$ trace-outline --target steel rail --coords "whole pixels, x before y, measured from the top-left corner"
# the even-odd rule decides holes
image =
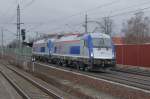
[[[55,99],[64,99],[64,98],[54,92],[53,92],[42,85],[37,82],[33,80],[29,77],[27,77],[27,76],[20,73],[16,70],[6,65],[5,64],[6,67],[17,74],[25,79],[31,83],[35,86],[37,87],[46,93],[51,96]]]
[[[4,77],[15,89],[23,98],[24,99],[32,99],[18,86],[12,79],[11,81],[11,77],[10,79],[3,71],[0,71],[0,72]]]
[[[146,90],[150,90],[150,86],[149,82],[143,79],[139,78],[132,77],[132,78],[127,77],[127,74],[126,76],[125,78],[125,75],[124,76],[124,77],[119,75],[117,75],[114,73],[111,74],[111,73],[107,71],[102,73],[97,72],[95,73],[92,72],[78,71],[75,69],[68,68],[64,67],[61,67],[55,64],[50,64],[56,68],[60,68],[68,71],[72,71],[86,75],[91,76],[98,78],[100,78],[115,82],[116,82],[127,85],[136,87],[137,88],[143,89]],[[123,73],[123,74],[126,74],[126,73]],[[138,80],[140,81],[137,81]]]

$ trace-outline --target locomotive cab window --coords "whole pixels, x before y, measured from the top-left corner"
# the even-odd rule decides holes
[[[102,48],[100,47],[104,48],[102,47],[107,48],[111,47],[111,40],[107,38],[94,38],[93,41],[93,46],[96,48]]]

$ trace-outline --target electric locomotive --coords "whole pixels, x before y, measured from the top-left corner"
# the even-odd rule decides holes
[[[37,60],[38,59],[46,60],[52,63],[56,63],[60,65],[68,66],[72,66],[83,70],[92,70],[97,69],[95,70],[102,68],[106,68],[115,66],[115,60],[116,62],[115,55],[115,50],[110,36],[105,34],[99,33],[92,33],[90,34],[78,34],[61,36],[57,38],[53,38],[45,40],[38,41],[33,43],[33,48],[32,53],[33,51],[33,58],[34,56]]]

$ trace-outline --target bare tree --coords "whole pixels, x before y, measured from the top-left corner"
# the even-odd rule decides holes
[[[125,34],[125,42],[131,44],[137,44],[146,43],[148,42],[148,38],[150,31],[150,26],[149,28],[150,24],[149,23],[150,21],[148,17],[144,17],[144,13],[143,12],[139,12],[137,13],[136,13],[134,17],[130,18],[127,22],[128,23],[124,23],[123,26],[122,32],[126,33]]]

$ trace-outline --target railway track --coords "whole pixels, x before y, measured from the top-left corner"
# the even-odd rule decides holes
[[[143,90],[147,90],[150,91],[150,82],[149,84],[150,80],[150,77],[146,76],[142,76],[137,74],[138,75],[134,74],[125,72],[117,71],[112,70],[108,71],[101,73],[103,72],[91,72],[79,71],[75,69],[63,67],[57,65],[51,64],[53,66],[57,68],[65,69],[65,70],[77,72],[83,74],[90,76],[92,76],[98,78],[107,80],[115,82],[122,84],[128,85],[129,86],[138,88]]]
[[[119,72],[106,72],[108,73],[103,73],[99,74],[95,73],[90,74],[90,75],[98,78],[102,78],[107,80],[116,82],[127,85],[135,87],[143,90],[147,90],[150,91],[150,85],[149,81],[150,83],[150,78],[145,77],[141,78],[139,77],[142,77],[138,75],[134,75],[123,73],[119,73],[121,72],[117,73]]]
[[[148,71],[144,70],[134,69],[127,69],[115,68],[116,69],[112,69],[112,71],[121,72],[133,74],[138,75],[150,77],[150,71],[146,70]]]
[[[89,73],[83,73],[85,74],[99,78],[105,79],[111,81],[116,82],[122,84],[128,85],[129,86],[138,88],[143,90],[147,90],[150,91],[150,82],[149,84],[150,80],[150,77],[138,75],[134,74],[121,72],[113,71],[107,71],[103,73],[93,73],[95,72]]]
[[[66,71],[69,71],[79,73],[79,75],[81,74],[86,76],[87,74],[88,78],[90,75],[91,79],[93,77],[97,79],[102,79],[112,82],[116,84],[118,84],[122,86],[122,85],[126,87],[127,85],[127,88],[131,88],[137,90],[148,93],[150,93],[150,86],[149,81],[150,83],[150,77],[147,77],[133,74],[121,72],[113,71],[108,71],[107,73],[97,72],[89,72],[79,71],[75,69],[63,67],[56,65],[52,64],[48,64],[46,65],[45,63],[41,63],[41,62],[39,63],[35,63],[35,67],[36,65],[40,66],[40,68],[44,68],[45,66],[50,68],[52,67],[56,68],[63,69]],[[11,66],[7,67],[7,68],[11,69],[13,72],[17,72],[12,68],[9,67]],[[39,67],[36,67],[34,68],[38,68]]]
[[[63,99],[62,97],[58,95],[54,92],[51,91],[45,87],[34,80],[33,80],[29,77],[26,75],[24,75],[20,73],[16,70],[12,68],[5,65],[6,66],[1,66],[0,68],[0,72],[8,81],[22,97],[24,99]]]

